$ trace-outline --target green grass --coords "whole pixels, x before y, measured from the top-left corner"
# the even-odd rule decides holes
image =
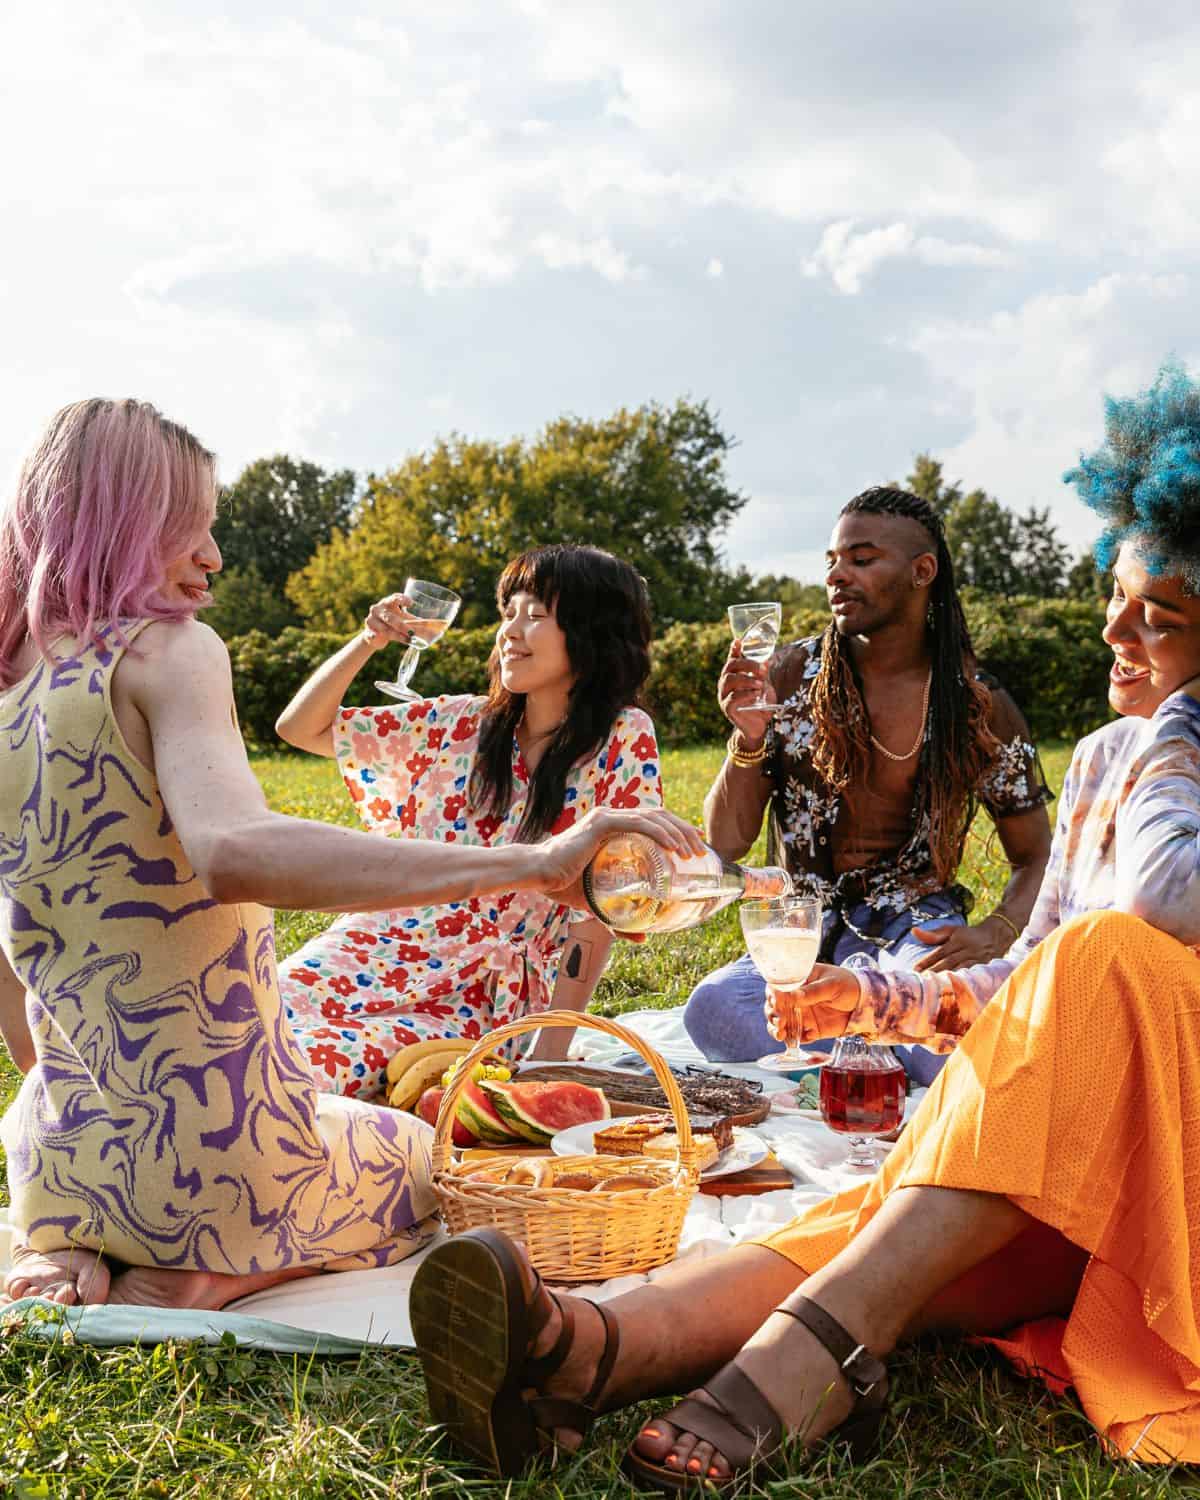
[[[413,1356],[377,1352],[352,1360],[306,1360],[190,1346],[108,1350],[41,1343],[17,1327],[0,1328],[0,1494],[28,1497],[289,1497],[511,1496],[511,1500],[594,1500],[631,1493],[615,1468],[640,1419],[636,1410],[606,1418],[583,1456],[505,1487],[482,1478],[436,1447],[427,1432],[419,1370]],[[1142,1470],[1103,1459],[1091,1428],[1070,1403],[1054,1401],[983,1352],[959,1345],[929,1343],[893,1356],[893,1407],[880,1457],[856,1470],[832,1457],[811,1456],[798,1476],[744,1492],[780,1497],[955,1500],[1027,1497],[1072,1500],[1200,1494],[1200,1483],[1186,1471]],[[727,912],[703,930],[640,946],[622,944],[597,996],[597,1008],[611,1014],[640,1005],[680,1004],[699,976],[741,951],[735,915]],[[254,762],[273,806],[299,815],[353,823],[349,805],[329,764],[277,755]],[[696,818],[721,751],[705,747],[666,753],[663,771],[672,807]],[[1001,887],[1003,873],[979,838],[969,850],[967,874],[985,912]],[[288,953],[325,924],[321,916],[280,912],[279,952]],[[1059,747],[1045,755],[1051,784],[1060,785],[1068,754]],[[0,1078],[6,1096],[16,1085],[10,1068]]]

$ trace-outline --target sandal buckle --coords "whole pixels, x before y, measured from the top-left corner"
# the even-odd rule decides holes
[[[883,1377],[881,1364],[863,1344],[858,1344],[840,1365],[840,1370],[852,1392],[860,1399],[865,1399],[876,1387]]]

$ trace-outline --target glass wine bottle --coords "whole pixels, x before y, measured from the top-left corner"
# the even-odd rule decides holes
[[[614,835],[601,845],[583,873],[583,889],[590,908],[601,921],[619,931],[655,933],[672,932],[698,925],[737,899],[768,900],[792,894],[792,882],[786,870],[776,867],[749,869],[726,860],[709,847],[704,854],[685,858],[670,852],[645,835],[631,833]]]

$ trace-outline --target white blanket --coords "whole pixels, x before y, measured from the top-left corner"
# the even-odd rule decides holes
[[[755,1196],[718,1198],[699,1193],[685,1217],[678,1260],[718,1254],[740,1241],[767,1233],[828,1195],[861,1182],[863,1176],[842,1167],[848,1143],[830,1132],[815,1114],[772,1115],[754,1131],[766,1141],[795,1180],[794,1188]],[[288,1282],[230,1304],[219,1319],[220,1327],[238,1332],[238,1316],[261,1330],[264,1319],[287,1330],[400,1347],[412,1347],[407,1298],[411,1282],[425,1251],[396,1266],[375,1270],[339,1273]],[[622,1024],[646,1039],[671,1063],[680,1067],[705,1061],[684,1033],[680,1009],[638,1011],[620,1018]],[[581,1031],[572,1054],[597,1063],[607,1063],[624,1050],[616,1041],[598,1033]],[[146,1309],[135,1335],[145,1339],[190,1336],[181,1320]],[[577,1290],[597,1301],[612,1297],[662,1272],[651,1272],[649,1276],[625,1277]],[[726,1071],[761,1079],[769,1091],[787,1088],[787,1081],[750,1066],[722,1065]],[[106,1338],[104,1309],[93,1309],[76,1331],[86,1339],[89,1321],[99,1343],[117,1337],[111,1329]],[[0,1261],[7,1265],[7,1227],[0,1222]],[[909,1099],[910,1112],[920,1096]],[[264,1343],[262,1336],[247,1341]]]

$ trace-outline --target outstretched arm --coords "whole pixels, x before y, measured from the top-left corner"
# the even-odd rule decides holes
[[[1034,909],[1018,940],[999,958],[949,971],[904,972],[817,965],[807,985],[789,992],[768,990],[768,1018],[772,1033],[782,1040],[804,1042],[853,1032],[881,1042],[920,1043],[935,1051],[947,1052],[966,1031],[1011,972],[1060,924],[1059,876],[1067,836],[1078,791],[1076,761],[1072,762],[1059,800],[1057,828]]]
[[[369,611],[362,630],[335,654],[326,660],[298,691],[276,720],[276,731],[284,741],[298,748],[331,759],[335,753],[332,725],[347,687],[369,659],[394,641],[406,643],[410,640],[410,618],[405,611],[407,600],[403,594],[394,594],[376,602]]]
[[[249,765],[235,721],[230,666],[224,646],[208,628],[195,622],[184,625],[151,625],[139,639],[146,646],[138,658],[124,657],[117,671],[128,671],[130,698],[149,724],[159,788],[176,832],[192,866],[210,894],[221,902],[256,901],[267,905],[340,912],[448,902],[494,891],[532,888],[574,901],[581,872],[602,839],[626,829],[644,832],[680,853],[702,848],[697,832],[665,811],[593,812],[566,832],[542,844],[486,848],[412,840],[393,840],[272,813]]]

